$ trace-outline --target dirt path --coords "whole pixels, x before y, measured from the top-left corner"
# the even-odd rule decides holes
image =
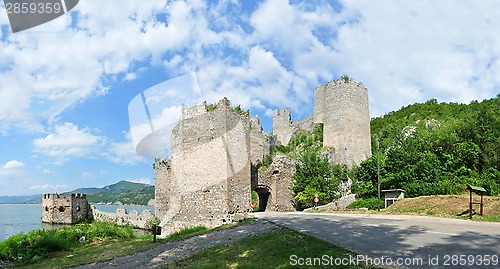
[[[169,242],[147,251],[113,259],[107,262],[90,264],[77,267],[73,267],[78,269],[103,268],[155,268],[167,265],[186,258],[203,249],[223,244],[226,244],[250,236],[279,229],[279,226],[262,219],[259,219],[252,223],[231,228],[216,231],[184,240],[180,241]]]

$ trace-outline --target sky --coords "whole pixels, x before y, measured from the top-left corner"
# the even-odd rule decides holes
[[[178,113],[182,103],[192,105],[202,100],[213,103],[225,97],[260,118],[266,131],[271,131],[271,110],[283,107],[291,107],[293,119],[300,119],[313,113],[313,88],[346,74],[368,87],[370,115],[376,117],[410,104],[434,98],[441,102],[465,102],[492,98],[500,93],[500,20],[496,1],[394,1],[353,0],[349,1],[310,0],[306,1],[271,0],[259,1],[201,1],[80,0],[77,6],[66,14],[52,21],[24,31],[12,33],[4,5],[0,1],[0,195],[26,195],[69,191],[81,187],[102,187],[123,180],[154,184],[153,155],[137,149],[138,141],[147,135],[133,119],[145,117],[140,100],[152,101],[155,91],[164,92],[165,109],[157,106],[152,109],[164,117]],[[190,90],[180,91],[168,90],[171,85],[186,85]],[[166,126],[173,121],[159,121]]]

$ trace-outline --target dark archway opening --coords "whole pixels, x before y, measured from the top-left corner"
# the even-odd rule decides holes
[[[255,211],[261,212],[265,211],[267,206],[270,194],[270,192],[268,188],[262,187],[262,189],[261,187],[254,189],[258,196],[258,210]]]

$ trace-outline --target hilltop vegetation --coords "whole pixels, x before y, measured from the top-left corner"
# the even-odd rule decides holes
[[[500,194],[500,94],[495,98],[480,102],[474,101],[469,104],[447,103],[438,103],[434,98],[422,104],[413,104],[379,118],[372,119],[371,123],[372,143],[373,156],[361,164],[354,172],[356,183],[353,190],[362,193],[366,196],[375,196],[377,184],[377,137],[380,142],[381,168],[381,189],[404,188],[406,197],[415,197],[425,195],[454,194],[463,192],[468,184],[484,187],[489,195],[495,195]]]

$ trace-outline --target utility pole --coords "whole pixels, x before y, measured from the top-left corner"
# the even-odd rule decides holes
[[[379,140],[377,137],[377,144],[378,158],[377,169],[378,187],[378,211],[380,211],[380,206],[381,194],[380,177],[380,149]]]

